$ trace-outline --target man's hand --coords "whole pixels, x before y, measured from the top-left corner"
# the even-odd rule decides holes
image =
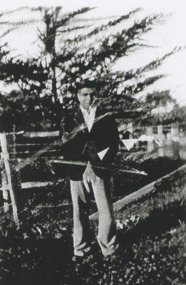
[[[90,182],[95,183],[96,180],[96,176],[94,172],[90,163],[91,162],[88,162],[87,166],[83,175],[83,181],[86,188],[89,193],[89,189],[88,184]]]
[[[63,143],[67,142],[68,138],[68,132],[64,132],[61,139]]]

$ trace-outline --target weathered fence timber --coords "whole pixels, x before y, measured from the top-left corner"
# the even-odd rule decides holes
[[[3,198],[5,199],[6,203],[4,207],[4,211],[6,212],[10,209],[9,208],[7,204],[8,194],[8,190],[10,194],[10,196],[12,208],[13,217],[16,224],[19,228],[19,224],[18,209],[17,197],[16,196],[18,189],[18,185],[15,185],[14,175],[12,166],[10,164],[9,159],[9,155],[8,151],[6,134],[1,132],[0,137],[2,151],[1,156],[2,162],[2,166],[4,163],[4,168],[2,172],[2,180],[3,180],[2,184]],[[7,180],[7,184],[6,182]]]
[[[186,192],[186,164],[185,164],[174,171],[156,180],[142,188],[131,194],[115,202],[113,206],[115,214],[117,215],[117,213],[124,211],[126,207],[133,203],[139,202],[140,201],[144,198],[148,199],[149,195],[151,195],[154,193],[158,192],[162,184],[171,186],[170,193],[171,196],[171,189],[178,186],[176,186],[179,178],[180,181],[181,179],[181,183],[179,183],[179,185],[181,184],[182,190]],[[95,213],[90,216],[91,221],[92,220],[96,220],[98,217],[98,213]],[[171,184],[167,182],[171,180]]]

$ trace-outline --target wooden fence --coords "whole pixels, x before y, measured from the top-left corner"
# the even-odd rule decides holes
[[[42,187],[47,185],[51,183],[51,181],[47,181],[43,182],[39,181],[32,181],[22,182],[20,178],[20,172],[27,166],[35,161],[40,157],[47,158],[58,157],[59,151],[57,147],[57,139],[59,136],[59,132],[40,132],[36,133],[0,133],[1,155],[1,187],[3,199],[4,205],[3,203],[4,212],[7,213],[10,209],[10,204],[12,207],[12,212],[14,220],[18,228],[20,225],[20,217],[19,219],[20,205],[19,201],[20,189],[32,187]]]
[[[0,134],[1,153],[1,181],[2,179],[1,187],[4,203],[3,205],[5,214],[10,210],[9,196],[11,202],[13,218],[18,228],[20,224],[19,217],[19,201],[20,189],[36,187],[44,187],[47,185],[53,185],[50,180],[40,181],[25,181],[20,175],[24,168],[40,158],[42,158],[49,162],[49,167],[51,161],[57,162],[60,156],[60,148],[58,147],[59,139],[59,132],[35,132],[3,133]],[[160,156],[167,155],[165,151],[165,146],[168,145],[168,150],[176,142],[179,151],[180,146],[185,148],[186,144],[186,138],[180,135],[177,128],[173,125],[166,134],[162,126],[158,126],[155,134],[152,127],[147,127],[142,129],[142,133],[153,136],[160,141],[160,145],[158,147],[158,152]],[[146,141],[146,151],[149,152],[153,151],[156,146],[153,141]],[[120,151],[127,151],[121,143],[120,146]],[[130,133],[130,138],[134,138],[134,129]],[[138,148],[139,144],[134,147]]]

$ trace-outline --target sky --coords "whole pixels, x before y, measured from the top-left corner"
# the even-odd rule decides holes
[[[88,13],[86,17],[108,17],[126,14],[130,11],[137,8],[142,8],[142,10],[134,16],[134,20],[139,20],[140,18],[154,14],[160,13],[164,15],[166,20],[162,23],[155,26],[154,29],[144,36],[143,37],[144,43],[150,44],[153,48],[144,48],[132,53],[128,56],[121,59],[113,66],[113,70],[127,70],[140,67],[161,56],[170,51],[176,47],[182,47],[182,50],[176,53],[172,56],[166,59],[162,66],[155,71],[154,71],[149,75],[165,74],[166,76],[147,89],[144,93],[169,89],[173,98],[176,98],[180,105],[186,105],[186,73],[185,69],[186,63],[186,19],[185,15],[186,9],[186,0],[113,0],[39,0],[7,0],[2,2],[0,8],[0,13],[20,7],[29,6],[27,7],[50,6],[62,6],[64,13],[87,6],[96,8]],[[25,34],[25,31],[16,31],[9,36],[8,40],[13,53],[28,57],[37,53],[38,46],[33,44],[37,35],[37,30],[36,26],[30,25]],[[18,13],[8,15],[5,18],[1,17],[0,20],[18,20],[29,18],[29,14],[24,9]]]

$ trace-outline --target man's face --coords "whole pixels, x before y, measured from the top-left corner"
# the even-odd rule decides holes
[[[97,94],[96,95],[96,90],[93,88],[81,88],[83,89],[79,90],[78,95],[78,99],[80,103],[80,104],[84,109],[88,110],[91,105],[92,104],[94,99],[95,99]]]

